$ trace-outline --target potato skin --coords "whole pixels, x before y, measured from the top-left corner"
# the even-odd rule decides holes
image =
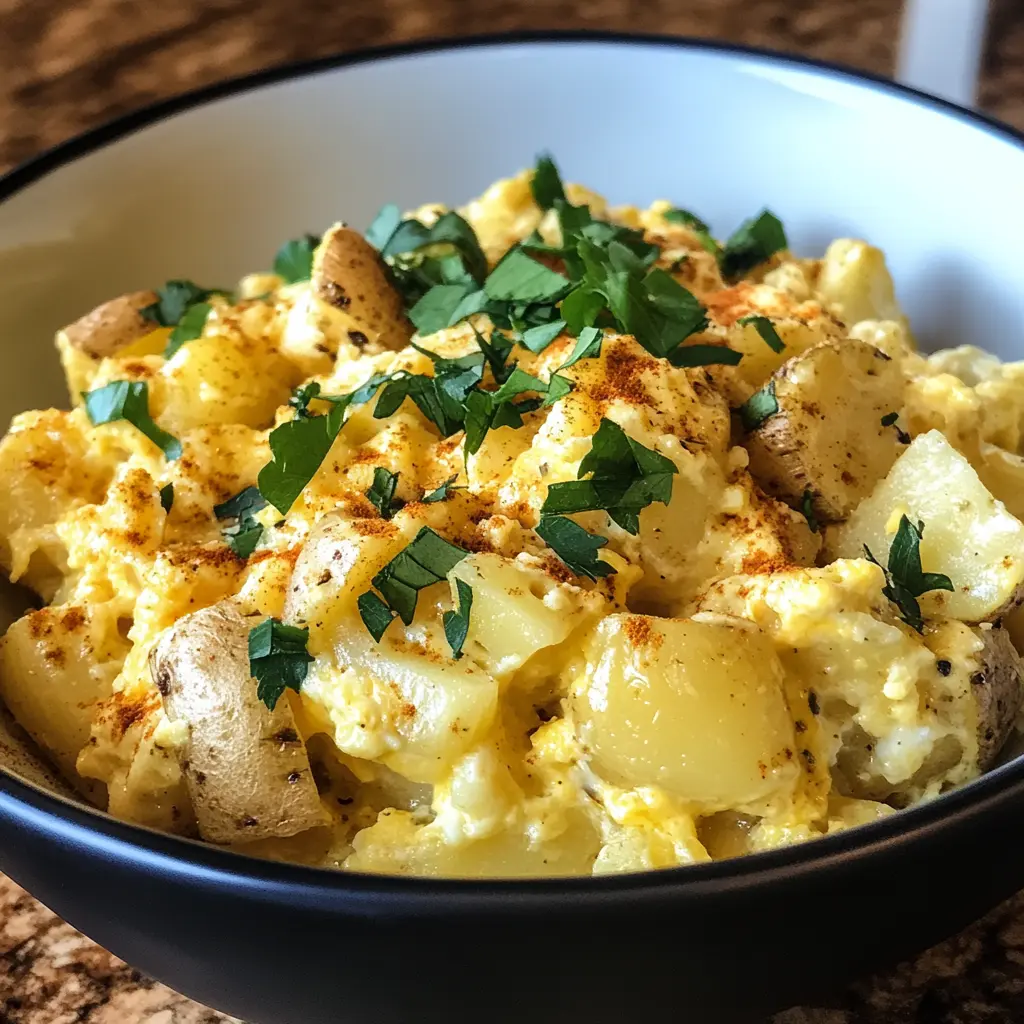
[[[1024,697],[1022,686],[1022,664],[1007,631],[1002,628],[983,629],[975,628],[975,632],[985,645],[978,658],[983,667],[971,677],[971,692],[977,709],[978,765],[980,772],[988,771],[996,762],[1001,750],[1012,731]]]
[[[232,601],[224,601],[184,617],[162,636],[150,655],[150,668],[170,719],[188,722],[191,733],[183,754],[183,765],[201,836],[212,843],[229,843],[290,836],[325,822],[304,743],[300,738],[287,700],[282,698],[272,712],[258,700],[254,680],[250,677],[247,642],[250,623]]]
[[[900,451],[897,431],[881,422],[883,417],[901,406],[903,379],[898,364],[872,345],[848,339],[841,342],[823,342],[790,359],[773,374],[778,411],[764,419],[747,437],[751,473],[766,490],[800,510],[805,494],[809,493],[814,514],[822,521],[841,521],[889,470]]]
[[[358,232],[339,224],[331,228],[324,237],[314,256],[312,279],[314,291],[324,301],[344,311],[377,334],[377,341],[388,349],[397,350],[407,345],[413,330],[405,314],[402,298],[389,280],[379,254]]]
[[[157,325],[142,317],[140,310],[158,300],[158,295],[148,290],[126,294],[104,302],[87,314],[66,327],[63,332],[71,347],[97,359],[109,357],[155,329]]]

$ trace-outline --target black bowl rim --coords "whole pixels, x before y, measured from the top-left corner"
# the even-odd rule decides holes
[[[192,886],[245,889],[253,899],[330,909],[344,903],[349,913],[422,915],[443,906],[445,913],[528,913],[547,908],[555,895],[562,906],[594,911],[613,904],[656,904],[671,896],[701,896],[786,882],[836,869],[856,858],[921,850],[935,836],[952,828],[970,829],[975,821],[1009,809],[1024,787],[1024,755],[945,795],[876,822],[808,842],[734,859],[631,874],[524,879],[437,878],[372,875],[263,860],[115,819],[103,812],[45,790],[0,768],[0,817],[77,850],[187,880]],[[822,78],[839,79],[925,107],[1024,148],[1024,134],[1001,121],[874,74],[830,62],[754,47],[698,38],[591,30],[529,31],[431,39],[362,49],[316,59],[288,63],[214,83],[126,113],[57,145],[21,163],[0,178],[0,203],[61,167],[166,118],[239,93],[342,68],[403,57],[474,48],[541,44],[610,43],[625,46],[654,46],[751,58],[759,62],[819,72]]]

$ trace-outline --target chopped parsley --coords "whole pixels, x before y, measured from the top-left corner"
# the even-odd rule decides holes
[[[177,325],[170,333],[163,355],[166,360],[172,358],[185,342],[198,339],[201,335],[212,308],[208,302],[200,302],[188,308]]]
[[[386,626],[377,635],[375,631],[382,621],[381,605],[399,617],[407,626],[413,622],[419,590],[444,580],[452,568],[469,553],[450,543],[428,527],[423,527],[409,545],[399,553],[373,577],[372,584],[378,593],[367,592],[358,599],[358,606],[364,622],[378,643]]]
[[[188,279],[168,280],[165,285],[157,289],[158,298],[156,302],[140,309],[140,315],[161,327],[174,327],[181,321],[189,307],[204,302],[214,294],[226,294],[225,289],[204,289]]]
[[[279,619],[268,618],[252,629],[248,636],[248,649],[250,673],[257,681],[257,696],[270,710],[274,710],[286,687],[298,692],[306,677],[309,663],[313,661],[307,650],[309,633],[308,629],[283,624]]]
[[[286,284],[292,284],[310,279],[312,273],[313,255],[321,240],[319,236],[307,234],[284,243],[276,253],[273,266],[274,273],[281,277]]]
[[[562,297],[572,285],[566,277],[534,259],[523,248],[513,247],[499,263],[484,282],[484,291],[488,298],[500,301],[526,304],[552,302]]]
[[[396,613],[392,611],[381,597],[372,591],[366,591],[357,598],[357,606],[362,620],[375,642],[379,643],[388,627],[396,617]]]
[[[923,535],[924,523],[919,521],[916,527],[904,513],[901,518],[897,532],[890,547],[887,568],[880,565],[866,544],[864,548],[867,559],[881,567],[885,575],[886,583],[882,593],[899,608],[903,620],[919,633],[923,632],[923,619],[917,598],[933,590],[955,591],[954,587],[949,577],[944,574],[922,572],[920,542]]]
[[[458,599],[458,605],[457,609],[445,611],[442,617],[444,632],[452,651],[453,659],[458,660],[462,657],[463,649],[468,633],[473,596],[472,588],[461,579],[456,578],[455,582]]]
[[[779,411],[774,381],[770,381],[753,395],[737,409],[743,425],[747,431],[751,431],[759,427],[765,420]]]
[[[741,325],[748,325],[753,326],[764,341],[775,353],[782,353],[786,347],[777,330],[769,318],[761,315],[750,315],[738,319],[737,323]]]
[[[148,384],[144,382],[132,382],[124,380],[110,383],[98,389],[82,394],[87,414],[91,423],[96,426],[122,420],[129,422],[161,449],[168,460],[175,460],[182,455],[182,446],[179,440],[159,427],[150,416],[148,405]]]
[[[174,500],[174,486],[172,481],[162,487],[159,493],[161,506],[166,513],[170,512],[173,506]]]
[[[769,259],[777,252],[788,248],[788,241],[781,221],[771,211],[765,210],[756,217],[746,221],[729,237],[719,257],[719,264],[724,277],[728,280],[735,280]]]
[[[820,532],[820,524],[815,513],[813,505],[814,497],[814,492],[809,488],[804,490],[801,502],[801,510],[807,522],[810,529],[814,532]]]
[[[475,454],[479,449],[488,431],[505,426],[516,428],[522,427],[524,414],[553,404],[569,393],[573,387],[572,382],[556,373],[546,383],[515,366],[505,381],[495,392],[475,390],[468,394],[465,405],[465,449],[467,455]],[[527,392],[536,392],[538,396],[514,401]]]
[[[522,344],[531,351],[538,354],[548,347],[566,328],[566,322],[560,318],[547,323],[528,328],[523,331],[520,338]]]
[[[223,535],[231,550],[242,559],[247,559],[253,552],[263,533],[263,526],[254,519],[254,514],[267,506],[267,500],[256,486],[249,486],[230,499],[215,506],[213,510],[216,519],[228,522],[222,529]]]
[[[425,494],[421,499],[421,503],[435,503],[447,500],[450,497],[451,491],[457,489],[453,486],[459,475],[455,474],[450,477],[434,490]]]
[[[403,503],[395,500],[395,495],[399,474],[391,472],[383,467],[375,467],[372,485],[365,493],[370,502],[377,508],[382,518],[390,520]]]
[[[558,369],[565,369],[573,365],[583,358],[595,358],[600,356],[604,336],[603,330],[594,326],[584,328],[580,332],[573,350],[568,359]]]
[[[535,531],[555,553],[576,575],[585,576],[593,580],[613,574],[617,570],[598,557],[599,550],[607,544],[607,539],[590,533],[567,517],[543,514]]]
[[[691,345],[681,345],[669,354],[668,359],[673,366],[680,367],[695,367],[713,365],[738,365],[744,356],[740,353],[721,344],[695,344]]]
[[[580,463],[577,480],[560,482],[550,486],[541,511],[542,515],[563,515],[586,511],[603,510],[623,529],[634,535],[639,531],[639,512],[654,502],[669,503],[672,492],[672,478],[678,471],[673,461],[630,438],[614,421],[603,419],[592,441],[592,448]]]
[[[531,191],[535,201],[540,208],[545,211],[551,209],[557,201],[566,201],[566,195],[558,170],[551,157],[545,153],[538,157],[531,181]]]
[[[677,208],[673,208],[665,213],[665,219],[670,222],[682,224],[690,229],[698,238],[705,249],[717,257],[722,249],[712,236],[709,227],[705,222],[689,211]]]

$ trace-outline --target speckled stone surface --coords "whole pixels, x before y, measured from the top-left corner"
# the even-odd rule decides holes
[[[0,171],[73,134],[140,105],[223,78],[278,63],[358,47],[426,37],[531,28],[589,27],[715,37],[802,53],[887,74],[892,70],[900,6],[899,0],[531,0],[176,0],[172,4],[139,0],[0,0]],[[147,979],[66,925],[7,879],[0,878],[0,1024],[230,1024],[234,1019],[204,1008]],[[777,1016],[772,1024],[995,1024],[1024,1021],[1024,894],[1019,894],[962,934],[883,976],[866,979],[822,1006],[791,1009]],[[981,94],[982,108],[1024,129],[1024,1],[994,0]]]

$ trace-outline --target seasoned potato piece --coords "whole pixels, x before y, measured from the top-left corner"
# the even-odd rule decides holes
[[[505,558],[496,554],[472,554],[459,562],[449,574],[454,601],[457,597],[455,580],[461,580],[473,589],[473,601],[465,652],[480,662],[498,680],[508,679],[538,652],[561,644],[576,628],[600,614],[606,604],[600,594],[558,579],[537,560]],[[562,573],[561,563],[553,560],[556,575]]]
[[[613,784],[627,787],[658,786],[710,813],[727,808],[762,807],[781,791],[793,788],[799,771],[793,760],[795,736],[783,689],[783,669],[770,642],[753,624],[723,617],[714,621],[672,620],[617,614],[603,619],[589,641],[585,673],[573,685],[570,698],[571,712],[595,773]]]
[[[947,714],[962,721],[966,749],[963,757],[980,773],[992,768],[1011,733],[1024,696],[1023,666],[1007,630],[1000,628],[970,627],[958,622],[945,622],[926,638],[926,643],[940,661],[940,676],[950,664],[953,669],[943,676],[955,691],[959,699]]]
[[[313,289],[322,300],[346,312],[365,327],[386,348],[397,350],[406,345],[413,330],[406,317],[401,297],[389,279],[377,252],[358,232],[337,223],[325,235],[314,256],[312,276]]]
[[[817,283],[818,297],[829,310],[849,327],[863,320],[901,320],[902,314],[896,299],[894,285],[881,250],[860,240],[850,239],[838,239],[830,244],[822,261]]]
[[[768,414],[750,433],[747,440],[752,475],[770,492],[799,508],[809,491],[815,514],[822,520],[842,520],[887,472],[900,451],[896,430],[881,423],[883,417],[900,408],[903,380],[898,364],[870,344],[848,340],[837,343],[823,343],[788,361],[771,377],[778,411]]]
[[[126,294],[102,303],[89,313],[65,328],[61,333],[70,346],[95,358],[101,358],[113,355],[128,345],[154,330],[156,325],[142,316],[139,310],[158,301],[157,293],[147,290]]]
[[[985,489],[971,465],[935,430],[917,437],[871,494],[826,542],[830,557],[853,558],[863,556],[865,544],[883,564],[902,515],[926,525],[920,548],[923,571],[947,574],[955,587],[954,592],[932,591],[919,598],[923,613],[930,617],[952,617],[972,623],[997,619],[1018,602],[1024,582],[1024,525]]]
[[[13,623],[0,643],[0,696],[22,726],[83,794],[102,805],[104,787],[79,775],[76,766],[76,756],[89,739],[90,727],[97,704],[110,695],[113,681],[119,672],[129,645],[117,634],[116,622],[81,605],[52,606],[30,613]]]
[[[151,671],[171,720],[185,722],[190,730],[182,761],[201,836],[211,842],[224,843],[288,836],[326,823],[304,745],[298,734],[287,698],[282,698],[272,712],[259,700],[249,669],[247,642],[250,624],[231,601],[226,601],[181,618],[160,640],[150,656]]]

